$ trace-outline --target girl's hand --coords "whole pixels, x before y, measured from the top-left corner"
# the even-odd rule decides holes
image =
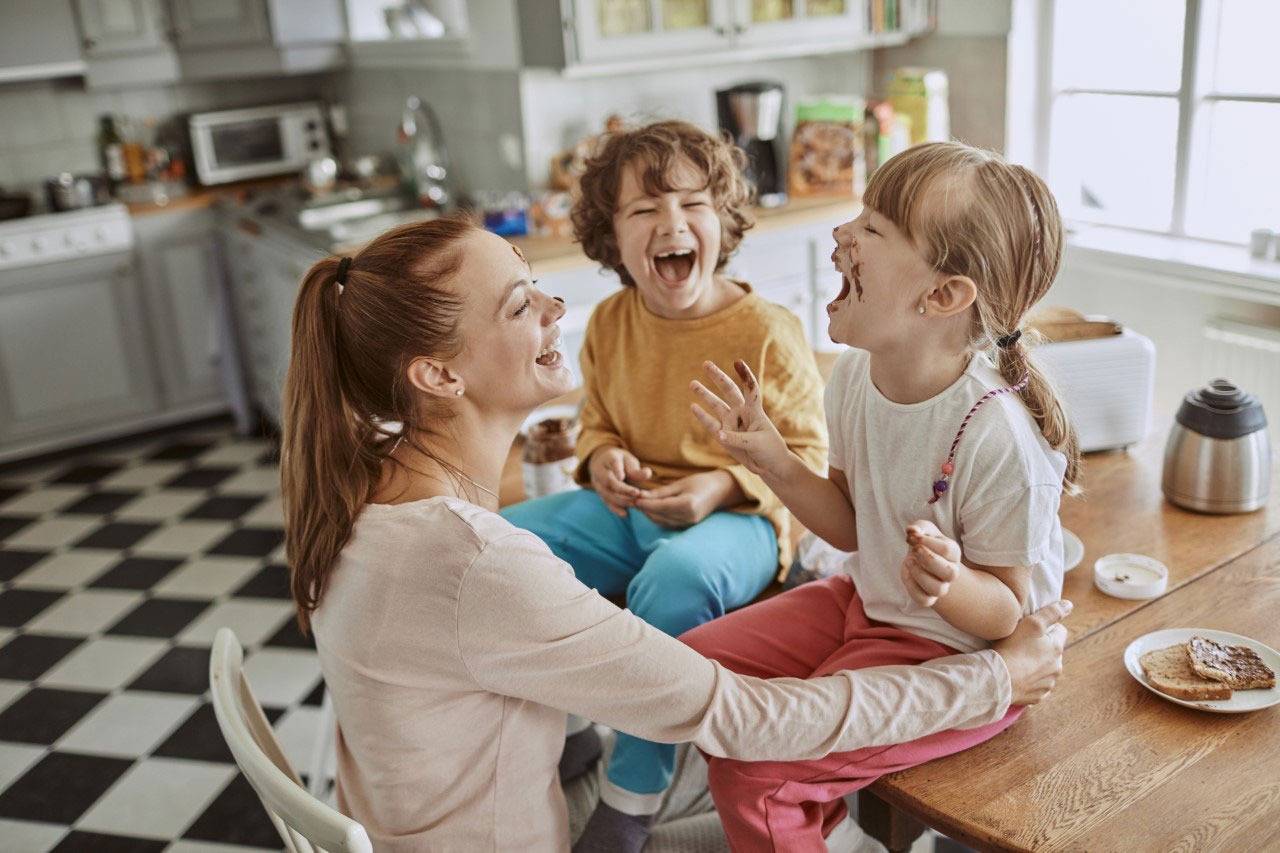
[[[642,465],[633,453],[617,447],[601,447],[592,453],[588,465],[591,485],[611,512],[620,517],[626,517],[628,507],[634,506],[642,491],[627,481],[642,482],[652,477],[652,470]]]
[[[943,535],[933,523],[926,520],[918,520],[907,527],[906,536],[909,550],[901,565],[902,580],[912,600],[923,607],[931,607],[949,592],[951,584],[957,579],[961,570],[961,549],[958,543]]]
[[[737,491],[736,483],[730,475],[723,471],[710,471],[690,475],[669,484],[642,492],[635,502],[635,507],[660,526],[673,529],[684,529],[701,521],[721,506],[733,491]]]
[[[1048,695],[1062,671],[1062,656],[1068,630],[1059,623],[1072,611],[1072,602],[1064,600],[1052,603],[1023,618],[1010,636],[993,644],[992,648],[1003,658],[1010,675],[1012,696],[1010,705],[1025,705],[1036,704]]]
[[[764,476],[780,472],[791,454],[780,434],[763,410],[759,383],[745,362],[739,358],[733,363],[743,388],[711,361],[703,362],[704,371],[719,392],[719,396],[695,379],[690,388],[703,405],[692,404],[693,413],[705,429],[717,437],[721,444],[735,460],[754,473]]]

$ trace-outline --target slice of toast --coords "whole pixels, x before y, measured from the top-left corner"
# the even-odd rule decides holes
[[[1237,690],[1275,687],[1276,675],[1264,662],[1255,650],[1246,646],[1224,644],[1201,636],[1193,636],[1185,643],[1191,667],[1199,675],[1222,683]]]
[[[1188,701],[1229,699],[1234,691],[1226,684],[1201,677],[1191,667],[1185,643],[1149,651],[1140,656],[1139,661],[1148,682],[1155,689],[1170,696]]]

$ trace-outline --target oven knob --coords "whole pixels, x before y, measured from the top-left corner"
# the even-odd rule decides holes
[[[68,232],[64,238],[64,243],[68,249],[77,250],[83,249],[85,245],[85,241],[80,235],[75,232]]]
[[[32,253],[38,255],[44,253],[45,246],[42,240],[38,237],[31,240],[31,247]]]
[[[6,258],[10,257],[11,253],[11,249],[8,243],[0,243],[0,258]]]

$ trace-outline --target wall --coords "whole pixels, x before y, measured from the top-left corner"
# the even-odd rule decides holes
[[[109,113],[140,119],[150,116],[160,121],[177,113],[333,96],[334,89],[329,75],[226,81],[88,91],[80,78],[0,85],[0,184],[9,189],[38,189],[43,179],[63,171],[96,172],[101,170],[96,143],[100,114]]]

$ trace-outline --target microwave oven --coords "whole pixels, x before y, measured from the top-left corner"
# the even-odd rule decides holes
[[[197,177],[202,185],[220,184],[251,178],[299,172],[310,159],[329,156],[331,152],[321,104],[314,102],[303,102],[192,114],[188,120],[192,157]]]

